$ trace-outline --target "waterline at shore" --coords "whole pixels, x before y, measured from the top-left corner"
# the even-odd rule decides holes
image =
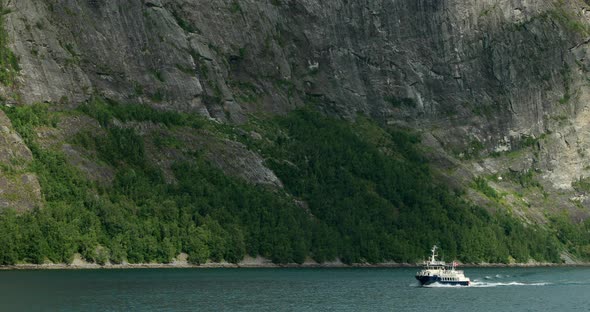
[[[286,264],[274,264],[271,260],[261,257],[247,257],[239,263],[219,262],[210,262],[198,265],[189,263],[186,259],[186,255],[182,254],[171,263],[126,263],[116,264],[108,263],[103,265],[87,262],[77,254],[71,264],[59,263],[31,264],[20,264],[0,266],[0,270],[58,270],[71,269],[75,270],[90,269],[191,269],[200,268],[204,269],[219,268],[398,268],[419,267],[421,264],[387,262],[385,263],[364,263],[348,264],[338,261],[319,263],[310,259],[301,264],[294,263]],[[583,267],[590,266],[590,263],[552,263],[531,262],[527,263],[515,263],[509,264],[495,263],[461,264],[462,267],[474,268],[515,267],[574,267],[578,266]]]

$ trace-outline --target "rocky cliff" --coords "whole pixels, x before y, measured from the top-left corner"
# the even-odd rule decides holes
[[[22,105],[45,101],[58,109],[71,109],[97,96],[123,103],[138,103],[164,110],[194,112],[227,124],[246,124],[251,116],[281,114],[308,103],[317,104],[325,113],[353,120],[361,113],[381,122],[420,130],[433,162],[440,169],[441,177],[458,187],[472,187],[474,177],[483,177],[502,199],[491,199],[476,188],[466,195],[485,206],[508,206],[527,219],[543,222],[546,209],[566,209],[579,217],[586,217],[586,191],[582,182],[590,175],[588,109],[588,68],[590,5],[584,1],[509,0],[395,0],[330,1],[310,0],[228,0],[208,1],[186,0],[17,0],[4,0],[3,19],[9,47],[18,58],[19,70],[12,84],[4,84],[2,92],[7,104]],[[218,165],[232,174],[280,186],[280,182],[255,153],[228,138],[214,143],[209,139],[196,139],[189,142],[229,151],[225,153],[209,152]],[[246,160],[237,166],[230,159],[247,154]],[[26,149],[16,146],[10,153],[27,155]],[[10,122],[0,119],[10,139]],[[36,184],[34,177],[24,173],[27,183]]]

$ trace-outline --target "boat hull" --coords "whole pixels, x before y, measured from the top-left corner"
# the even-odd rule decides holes
[[[420,283],[423,286],[427,286],[435,283],[444,285],[461,286],[469,286],[470,282],[470,281],[467,280],[463,281],[444,281],[439,277],[435,275],[436,276],[416,276],[416,278]]]

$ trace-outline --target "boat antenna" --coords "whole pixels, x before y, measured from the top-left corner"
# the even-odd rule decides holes
[[[432,251],[431,262],[435,262],[436,260],[436,250],[439,248],[435,245],[434,245],[431,251]]]

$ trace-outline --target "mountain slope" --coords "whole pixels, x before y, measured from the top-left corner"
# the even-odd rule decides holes
[[[100,258],[164,261],[192,244],[202,262],[216,237],[234,247],[214,252],[214,259],[237,259],[246,252],[268,256],[280,262],[299,261],[309,254],[323,261],[337,256],[349,261],[412,260],[437,239],[445,240],[444,247],[470,261],[527,261],[527,257],[558,262],[555,251],[540,250],[539,243],[551,235],[550,245],[587,258],[586,226],[588,182],[587,49],[589,4],[582,1],[355,1],[212,1],[166,0],[98,1],[1,1],[3,29],[0,33],[0,89],[9,119],[0,117],[2,145],[1,206],[31,211],[38,207],[39,227],[30,216],[12,216],[6,225],[50,231],[50,220],[71,231],[45,246],[24,248],[40,258],[17,253],[10,261],[65,261],[73,251],[92,259]],[[192,197],[201,194],[203,204],[217,209],[193,208],[194,229],[176,219],[169,224],[174,230],[155,231],[161,216],[140,200],[156,195],[154,202],[168,202],[171,211],[180,211],[177,186]],[[104,206],[152,225],[143,227],[153,232],[135,235],[147,239],[132,242],[106,229],[108,223],[96,209]],[[246,195],[247,211],[262,215],[273,205],[253,203],[268,201],[283,209],[268,231],[253,230],[249,213],[241,216],[218,199],[225,198],[239,207],[240,198],[231,198],[235,192]],[[484,232],[464,233],[489,218],[494,220]],[[419,221],[426,221],[430,232],[415,236]],[[491,238],[483,250],[473,251],[483,235]],[[69,219],[65,217],[77,206],[85,217]],[[410,134],[422,140],[399,145]],[[142,251],[131,255],[129,247],[143,244]],[[331,241],[318,243],[318,232]],[[186,172],[204,178],[193,182]],[[79,229],[71,220],[86,220]],[[408,181],[407,189],[396,187],[401,181]],[[82,238],[63,243],[67,236]],[[149,213],[135,215],[143,206]],[[328,119],[308,111],[321,111]],[[463,212],[443,217],[455,209]],[[187,242],[190,235],[201,239]]]
[[[237,262],[247,255],[267,257],[278,263],[302,262],[308,257],[320,262],[340,259],[347,263],[396,261],[409,262],[419,259],[428,245],[437,242],[444,246],[446,256],[472,262],[559,261],[559,251],[565,246],[546,229],[536,226],[525,226],[503,212],[493,215],[460,199],[434,179],[418,145],[418,137],[401,130],[383,129],[367,119],[359,119],[356,124],[325,117],[310,109],[298,110],[285,117],[248,124],[265,137],[276,135],[273,140],[260,139],[255,136],[240,136],[245,145],[260,150],[285,186],[256,186],[226,175],[206,159],[198,143],[166,132],[183,134],[190,130],[198,136],[245,134],[245,128],[223,126],[178,113],[166,117],[136,105],[131,116],[121,112],[116,104],[104,104],[96,101],[80,109],[87,113],[100,111],[95,105],[102,107],[101,130],[96,132],[79,132],[54,145],[44,142],[65,120],[82,118],[81,112],[49,112],[46,106],[7,108],[7,113],[33,153],[33,159],[29,167],[39,177],[44,196],[44,208],[20,216],[9,212],[1,218],[3,264],[22,262],[69,262],[77,252],[87,260],[100,263],[128,261],[132,263],[170,262],[181,252],[188,253],[190,262],[203,264],[206,260]],[[112,181],[91,181],[92,172],[85,173],[66,163],[64,145],[114,172]],[[162,171],[163,165],[149,160],[157,154],[177,155],[170,167],[169,182]],[[119,121],[128,118],[124,128]]]

